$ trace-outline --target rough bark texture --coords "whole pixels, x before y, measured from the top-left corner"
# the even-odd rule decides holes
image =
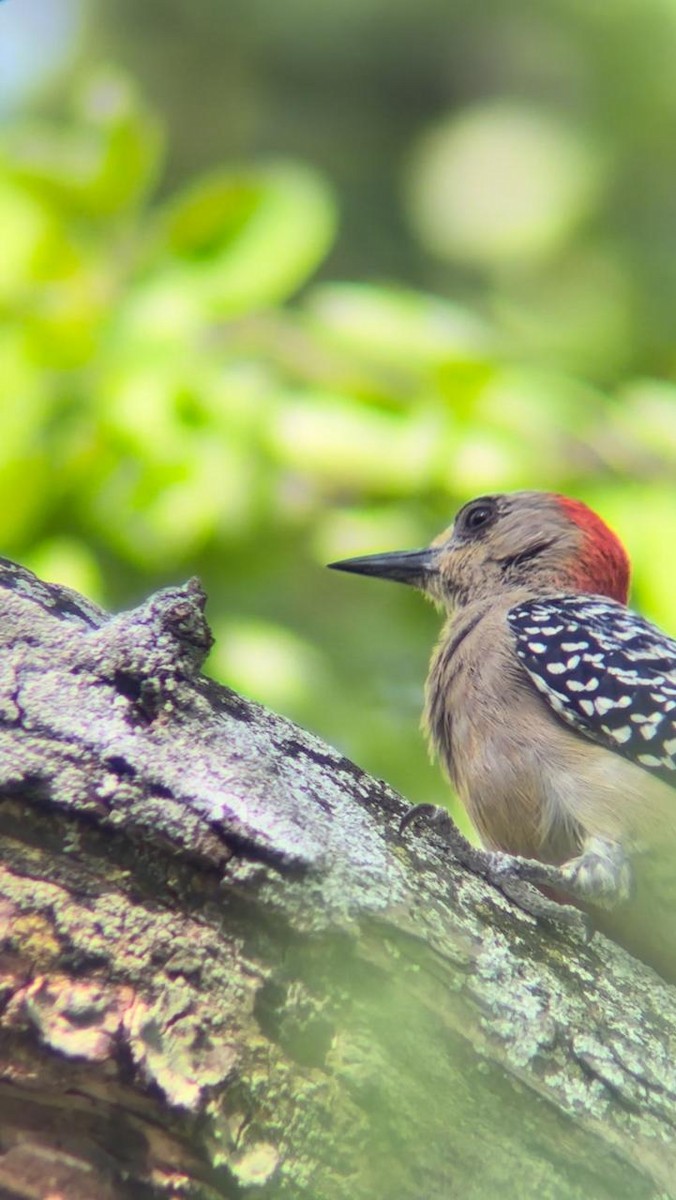
[[[589,943],[528,916],[456,863],[431,831],[399,838],[403,800],[312,736],[199,675],[211,641],[198,583],[165,590],[131,613],[110,619],[89,603],[6,562],[0,569],[0,908],[0,1195],[25,1198],[232,1197],[435,1200],[457,1197],[641,1199],[676,1196],[676,992],[600,935]]]

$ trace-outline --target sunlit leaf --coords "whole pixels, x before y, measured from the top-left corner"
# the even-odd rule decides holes
[[[288,397],[280,407],[270,429],[271,445],[282,462],[300,472],[321,481],[323,487],[360,489],[366,494],[384,492],[394,495],[404,495],[426,486],[436,477],[443,448],[440,435],[444,429],[444,419],[435,409],[421,410],[410,416],[384,412],[361,406],[348,396],[308,393],[302,396]]]
[[[336,218],[332,195],[323,180],[307,167],[289,164],[276,164],[265,167],[222,171],[204,179],[179,196],[167,207],[158,237],[158,251],[170,252],[176,264],[165,279],[169,287],[195,289],[208,312],[215,315],[231,315],[275,303],[293,293],[311,274],[327,252],[334,235]]]
[[[538,262],[554,254],[598,202],[606,165],[603,154],[580,129],[533,105],[501,100],[477,106],[445,118],[421,136],[407,174],[410,210],[415,230],[428,248],[444,257],[490,266],[506,263]]]
[[[23,124],[6,135],[0,148],[0,159],[13,176],[47,199],[72,212],[93,217],[106,218],[135,206],[144,197],[156,178],[161,155],[162,140],[158,122],[141,101],[128,79],[114,71],[96,72],[86,80],[78,99],[76,123],[59,127],[46,124]]]
[[[486,323],[469,311],[440,298],[403,289],[379,287],[363,284],[324,284],[310,292],[307,305],[317,331],[331,337],[335,344],[364,356],[396,365],[408,371],[432,367],[451,362],[484,362],[495,347],[495,338]]]

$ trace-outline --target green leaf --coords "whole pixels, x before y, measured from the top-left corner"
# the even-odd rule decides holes
[[[88,78],[79,95],[75,122],[63,127],[40,123],[20,125],[4,138],[0,157],[9,173],[43,197],[73,213],[103,219],[137,206],[155,182],[161,160],[162,138],[159,123],[140,100],[133,85],[120,73],[102,69]]]
[[[350,488],[372,494],[413,495],[427,487],[440,470],[448,418],[435,406],[417,408],[412,413],[392,413],[368,407],[345,395],[308,392],[285,398],[270,426],[271,443],[280,460],[326,490]]]
[[[419,370],[453,362],[483,363],[494,348],[494,339],[487,324],[465,308],[431,295],[401,288],[339,283],[318,286],[309,294],[307,305],[314,330],[328,337],[337,346],[360,354],[367,358],[409,370]]]
[[[335,234],[336,214],[332,195],[321,177],[308,168],[288,163],[234,171],[222,170],[201,181],[177,197],[166,210],[159,226],[156,249],[160,263],[168,251],[175,264],[160,274],[165,288],[188,289],[198,293],[205,308],[213,315],[228,316],[280,302],[300,287],[323,259]]]

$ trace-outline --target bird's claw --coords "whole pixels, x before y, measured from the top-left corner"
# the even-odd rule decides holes
[[[399,824],[398,832],[401,837],[406,830],[420,819],[424,818],[429,820],[431,824],[437,824],[442,825],[446,821],[451,822],[450,815],[447,810],[438,806],[428,803],[420,803],[409,807],[402,817]]]
[[[487,851],[474,847],[456,826],[448,810],[429,804],[419,804],[410,808],[400,821],[399,830],[400,836],[420,819],[427,820],[440,835],[460,864],[498,888],[524,911],[534,917],[574,928],[587,941],[593,932],[589,919],[575,907],[552,900],[538,890],[540,885],[566,891],[565,881],[560,868],[544,863],[499,852]]]
[[[456,825],[447,809],[427,803],[412,806],[403,816],[399,825],[399,834],[403,835],[405,831],[419,820],[425,820],[435,830],[450,849],[454,857],[465,867],[477,874],[483,874],[482,865],[487,856],[486,852],[473,846]]]

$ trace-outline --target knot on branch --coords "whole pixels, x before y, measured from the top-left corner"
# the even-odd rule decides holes
[[[175,674],[190,679],[198,674],[213,643],[213,637],[204,615],[206,597],[199,580],[193,577],[186,584],[162,589],[153,595],[139,607],[111,618],[105,625],[87,635],[82,645],[82,662],[107,678],[120,672],[139,677],[153,676],[159,680]]]

